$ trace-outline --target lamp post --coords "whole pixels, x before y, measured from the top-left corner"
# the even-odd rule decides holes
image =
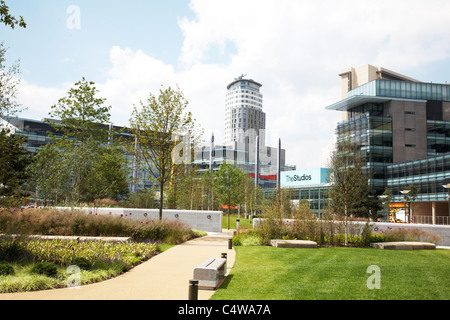
[[[450,183],[445,184],[447,185],[443,185],[444,188],[448,190],[448,196],[447,194],[448,202],[448,212],[450,217]]]
[[[399,191],[404,195],[405,209],[405,220],[407,219],[406,216],[407,216],[406,213],[406,203],[408,203],[408,221],[407,221],[409,224],[411,219],[410,214],[411,214],[409,201],[408,200],[408,193],[412,190],[401,190],[403,191]]]

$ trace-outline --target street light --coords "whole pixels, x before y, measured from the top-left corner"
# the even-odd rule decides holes
[[[448,207],[449,217],[450,215],[450,183],[445,184],[447,185],[442,185],[444,188],[448,190]]]

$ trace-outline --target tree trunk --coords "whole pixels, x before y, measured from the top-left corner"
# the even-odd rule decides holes
[[[349,245],[348,244],[348,210],[347,203],[345,203],[344,219],[345,238],[345,246]]]
[[[162,220],[163,201],[163,192],[164,184],[162,183],[160,183],[160,198],[159,215],[159,220]]]
[[[231,208],[230,210],[231,205],[229,201],[228,204],[228,211],[227,224],[227,228],[229,231],[230,227],[230,212]]]

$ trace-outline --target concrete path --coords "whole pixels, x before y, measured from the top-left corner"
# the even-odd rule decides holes
[[[0,294],[0,300],[188,300],[189,280],[193,278],[193,268],[208,258],[214,257],[220,258],[222,253],[227,253],[227,275],[233,266],[235,259],[235,249],[228,249],[228,239],[232,238],[232,233],[211,233],[206,236],[189,241],[171,248],[117,277],[97,283],[86,285],[76,288],[64,288],[32,292]],[[215,292],[211,290],[199,290],[198,300],[208,300]]]

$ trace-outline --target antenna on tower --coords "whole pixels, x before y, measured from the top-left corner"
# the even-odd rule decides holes
[[[235,80],[241,80],[246,76],[248,75],[246,74],[241,74],[241,76],[240,76]]]

